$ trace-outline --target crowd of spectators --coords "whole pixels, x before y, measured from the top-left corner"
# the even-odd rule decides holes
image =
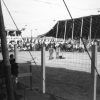
[[[17,41],[17,45],[19,50],[22,51],[29,51],[27,50],[36,51],[40,51],[42,47],[43,42],[44,43],[46,48],[46,50],[50,50],[48,49],[52,46],[55,51],[57,46],[58,47],[59,47],[61,51],[66,52],[75,52],[73,51],[84,52],[85,50],[85,46],[89,51],[91,47],[91,46],[93,43],[93,41],[91,41],[91,42],[85,39],[84,38],[82,42],[82,39],[80,42],[80,39],[75,40],[74,38],[73,42],[71,39],[69,39],[65,41],[53,41],[55,40],[49,41],[47,42],[46,40],[40,41],[38,38],[37,40],[31,41],[32,40],[28,41],[30,40],[26,41]],[[14,50],[14,46],[15,42],[13,41],[11,41],[8,45],[9,51],[13,51]]]

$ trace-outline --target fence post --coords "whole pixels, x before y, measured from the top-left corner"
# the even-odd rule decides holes
[[[30,75],[31,73],[30,78],[30,88],[32,91],[32,65],[30,61]]]
[[[91,66],[91,92],[90,97],[91,95],[90,100],[96,100],[96,94],[97,80],[97,74],[96,70],[97,66],[97,44],[95,43],[92,47],[92,53]]]
[[[42,45],[41,60],[41,75],[42,73],[41,78],[41,88],[43,93],[45,93],[45,44]]]
[[[14,47],[14,52],[15,62],[18,63],[18,55],[17,44],[15,44]]]
[[[17,44],[15,44],[14,47],[14,51],[15,63],[19,64],[18,63],[18,53]],[[18,77],[16,77],[15,82],[18,83]]]

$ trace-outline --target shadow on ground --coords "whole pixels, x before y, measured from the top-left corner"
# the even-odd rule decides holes
[[[48,99],[48,94],[52,94],[56,96],[56,100],[85,100],[89,100],[89,93],[90,89],[91,77],[90,73],[85,72],[81,72],[77,71],[69,70],[62,68],[56,68],[50,67],[46,67],[46,95],[41,94],[41,66],[36,65],[32,65],[32,85],[33,91],[29,90],[30,86],[30,78],[29,76],[25,77],[19,78],[19,81],[22,85],[23,86],[18,89],[23,96],[23,100],[42,100],[42,96],[43,98],[43,100],[51,100],[50,98]],[[30,69],[29,64],[19,64],[19,73],[26,73],[30,71]],[[98,76],[97,83],[97,100],[100,100],[100,80]]]

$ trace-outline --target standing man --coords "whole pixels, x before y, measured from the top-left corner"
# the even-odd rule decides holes
[[[12,80],[16,83],[18,83],[18,65],[19,64],[15,63],[15,59],[13,54],[11,54],[10,57],[11,70],[11,73],[14,80]]]
[[[14,55],[12,54],[11,53],[10,57],[11,71],[12,77],[12,81],[14,90],[15,100],[18,100],[23,96],[16,91],[17,87],[18,83],[17,85],[18,81],[18,65],[15,61]]]
[[[49,49],[49,60],[50,60],[54,58],[53,55],[54,50],[52,44]]]
[[[60,46],[58,44],[56,47],[56,59],[59,59],[60,50]]]

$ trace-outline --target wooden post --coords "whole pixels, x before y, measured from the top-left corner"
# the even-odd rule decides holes
[[[42,85],[41,83],[42,92],[45,93],[45,45],[44,43],[42,47],[41,58],[41,73],[42,73],[41,77],[41,81]]]
[[[92,54],[91,67],[91,92],[90,97],[91,95],[90,100],[96,100],[96,94],[97,80],[97,74],[96,70],[97,66],[97,44],[96,44],[92,46]]]
[[[32,45],[32,29],[31,31],[31,35],[30,46],[30,50],[32,51],[33,50]]]
[[[72,23],[72,41],[73,41],[74,29],[74,18],[72,21],[73,25]]]
[[[18,53],[17,44],[15,44],[14,47],[14,51],[15,63],[19,64],[18,63]],[[18,83],[18,77],[16,77],[15,82]]]
[[[91,42],[91,38],[92,26],[92,15],[90,18],[90,30],[88,38],[89,42],[90,44]]]
[[[7,47],[7,43],[6,34],[4,26],[4,22],[2,13],[1,0],[0,1],[0,34],[1,40],[2,54],[4,62],[5,72],[5,79],[7,91],[7,100],[15,100],[13,91],[13,87],[11,77],[11,68],[9,60],[9,52]]]
[[[66,31],[67,19],[65,22],[65,26],[64,37],[64,43],[66,39]]]
[[[83,26],[83,16],[82,18],[81,28],[80,39],[80,48],[82,44],[81,38],[82,38]]]
[[[59,26],[59,22],[58,20],[56,31],[56,41],[57,43],[58,32]]]
[[[30,78],[30,88],[32,91],[32,83],[33,85],[32,80],[32,65],[30,61],[30,75],[31,73]]]

